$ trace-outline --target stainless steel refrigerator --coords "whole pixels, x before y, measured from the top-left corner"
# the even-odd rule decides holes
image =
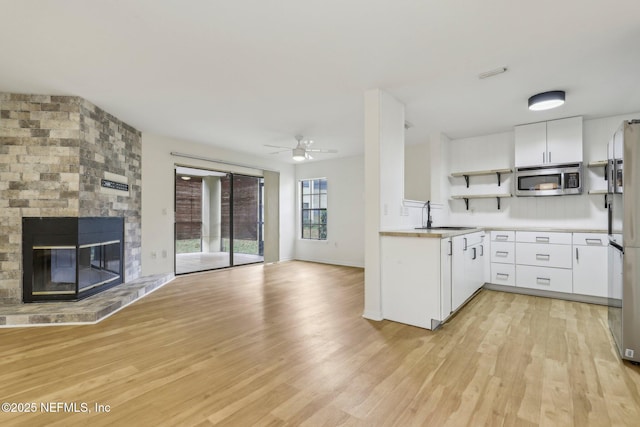
[[[608,322],[617,348],[621,357],[636,363],[640,363],[640,120],[624,121],[609,143],[607,171],[608,189],[607,197],[609,246],[608,259]]]

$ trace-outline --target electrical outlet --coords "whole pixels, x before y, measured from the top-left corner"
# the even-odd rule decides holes
[[[157,252],[155,251],[151,251],[151,257],[152,259],[156,259],[157,257]]]
[[[634,350],[632,349],[627,349],[629,348],[625,349],[625,357],[629,358],[633,358],[634,356]]]

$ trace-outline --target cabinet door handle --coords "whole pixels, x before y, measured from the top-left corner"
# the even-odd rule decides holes
[[[536,280],[538,284],[545,285],[550,285],[551,280],[550,278],[538,277],[537,276]]]
[[[602,240],[598,238],[587,238],[585,240],[588,246],[589,245],[602,245]]]
[[[548,162],[551,163],[551,154],[552,154],[549,150],[548,155]]]
[[[466,251],[467,249],[467,238],[463,238],[463,250]]]
[[[508,257],[509,252],[505,251],[496,251],[495,255],[497,256],[495,257]]]
[[[477,256],[477,251],[476,249],[478,248],[473,247],[475,248],[472,248],[473,253],[472,258],[472,260],[475,260]]]
[[[579,261],[579,250],[576,246],[576,261]]]
[[[505,280],[508,279],[509,275],[510,274],[504,273],[496,273],[496,278],[504,278]]]
[[[549,243],[550,238],[545,236],[536,236],[535,240],[538,242]]]
[[[496,239],[494,240],[508,240],[508,235],[496,235]]]
[[[545,163],[545,154],[546,153],[542,152],[542,163]]]
[[[536,259],[541,260],[546,260],[546,261],[550,260],[550,254],[536,254]]]
[[[484,256],[484,250],[483,245],[480,245],[480,255],[481,257]]]
[[[448,255],[452,255],[452,242],[450,239],[448,242]]]

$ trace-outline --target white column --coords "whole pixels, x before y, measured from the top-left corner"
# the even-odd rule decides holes
[[[365,303],[363,317],[374,320],[382,320],[380,256],[380,230],[405,227],[407,217],[403,215],[404,179],[404,106],[390,95],[378,89],[366,91],[364,96],[365,106]]]
[[[203,178],[203,205],[202,209],[203,231],[203,252],[219,252],[221,240],[221,185],[220,178],[216,176],[208,176]]]

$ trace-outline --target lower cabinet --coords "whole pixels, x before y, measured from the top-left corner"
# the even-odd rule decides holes
[[[516,273],[517,281],[516,286],[520,287],[550,291],[568,293],[572,293],[572,271],[569,269],[520,265],[516,265]]]
[[[452,306],[452,312],[457,309],[484,284],[485,244],[484,240],[485,236],[485,232],[475,232],[452,238],[453,247],[452,270],[452,292],[451,296]]]
[[[434,329],[451,314],[451,266],[450,245],[439,238],[381,236],[381,267],[382,315],[384,319],[391,320],[428,329]]]
[[[516,273],[514,264],[491,263],[491,276],[490,283],[498,284],[505,286],[515,286],[515,277]]]
[[[578,296],[590,296],[606,298],[608,293],[607,285],[608,281],[608,235],[601,233],[583,233],[514,231],[491,231],[491,272],[490,283],[499,285],[566,293]]]
[[[607,297],[608,292],[607,288],[608,282],[607,272],[608,238],[607,234],[574,233],[573,240],[573,292],[576,294],[597,296],[600,297]]]

